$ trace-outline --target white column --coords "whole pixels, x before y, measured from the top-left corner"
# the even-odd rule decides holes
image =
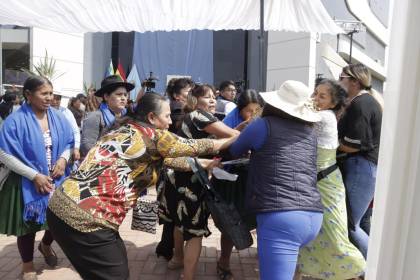
[[[110,63],[111,58],[112,38],[112,33],[98,33],[86,33],[84,36],[84,57],[83,59],[84,63],[83,76],[85,84],[88,86],[92,85],[98,89],[108,67]]]
[[[376,186],[375,203],[368,256],[367,279],[394,280],[404,279],[409,280],[420,279],[420,166],[419,162],[420,158],[420,38],[419,34],[420,20],[420,0],[400,0],[395,3],[394,9],[389,56],[387,86],[385,92],[385,109],[382,125],[381,145]]]
[[[287,80],[298,80],[310,86],[313,86],[315,75],[316,53],[316,39],[315,34],[277,31],[268,31],[267,61],[266,90],[271,91],[279,88],[282,83]]]

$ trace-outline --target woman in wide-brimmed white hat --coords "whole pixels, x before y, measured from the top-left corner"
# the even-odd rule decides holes
[[[266,103],[263,110],[262,117],[250,123],[230,149],[231,154],[239,156],[251,150],[250,166],[246,196],[246,207],[257,216],[257,229],[259,262],[261,279],[293,279],[299,248],[315,238],[321,226],[323,208],[318,190],[316,186],[317,179],[316,158],[317,153],[316,140],[316,135],[313,124],[321,119],[314,107],[310,98],[312,91],[303,83],[296,81],[285,81],[278,91],[260,93]]]

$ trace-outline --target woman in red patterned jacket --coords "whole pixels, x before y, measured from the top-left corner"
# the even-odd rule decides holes
[[[77,171],[70,176],[55,192],[50,201],[47,216],[50,228],[54,228],[52,234],[70,261],[83,279],[127,279],[129,274],[126,252],[124,244],[118,233],[119,226],[123,221],[129,209],[134,206],[140,192],[147,188],[155,185],[160,171],[164,163],[170,166],[183,168],[182,160],[176,157],[195,156],[212,153],[229,146],[234,138],[215,140],[206,139],[196,140],[187,140],[179,137],[167,131],[155,127],[168,127],[171,122],[169,103],[165,98],[157,94],[149,93],[143,97],[133,117],[117,128],[104,135],[89,152]]]

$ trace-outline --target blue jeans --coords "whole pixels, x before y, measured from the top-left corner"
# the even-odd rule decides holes
[[[349,230],[350,237],[352,241],[366,259],[367,255],[369,235],[360,227],[360,222],[368,209],[369,205],[373,198],[374,194],[377,165],[361,156],[354,156],[349,158],[345,162],[345,168],[346,172],[345,183],[346,191],[348,199],[349,207],[348,211],[354,225],[354,229]]]
[[[316,237],[321,227],[323,216],[322,212],[300,211],[281,211],[277,212],[270,212],[257,214],[257,244],[259,260],[260,275],[260,279],[265,280],[289,280],[293,279],[298,255],[300,248],[312,240]]]

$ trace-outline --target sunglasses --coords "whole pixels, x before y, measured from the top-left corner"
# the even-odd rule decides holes
[[[345,78],[350,78],[348,79],[353,78],[352,76],[348,75],[340,75],[339,77],[339,81],[341,81]]]

